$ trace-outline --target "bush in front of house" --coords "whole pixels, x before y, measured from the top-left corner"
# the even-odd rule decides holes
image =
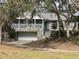
[[[7,24],[7,23],[6,21],[2,28],[3,36],[3,40],[6,41],[14,41],[12,40],[16,39],[16,33],[15,29],[11,28],[11,24]]]
[[[12,29],[9,31],[8,32],[10,38],[15,38],[16,37],[16,33],[14,29]]]
[[[79,45],[79,29],[78,31],[74,31],[74,32],[70,39],[73,41],[71,42],[75,42],[74,43]]]

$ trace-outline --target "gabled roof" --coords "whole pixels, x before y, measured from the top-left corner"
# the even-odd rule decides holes
[[[23,16],[18,16],[20,17],[16,17],[16,19],[27,19]]]
[[[54,13],[38,13],[38,14],[40,17],[45,19],[46,20],[58,20],[58,18],[56,14]],[[59,16],[63,19],[61,20],[65,20],[67,19],[63,16],[61,15]]]
[[[38,19],[51,20],[58,20],[58,18],[56,14],[54,13],[35,13],[37,14],[33,16],[33,19]],[[31,13],[30,12],[26,12],[24,13],[23,14],[23,15],[16,18],[19,19],[31,19]],[[61,15],[59,16],[63,19],[61,20],[65,20],[67,19],[63,16]]]
[[[45,19],[43,18],[38,15],[36,15],[32,18],[35,19]]]
[[[31,13],[29,12],[24,12],[26,13],[22,13],[24,14],[18,17],[15,18],[18,19],[31,19]],[[33,18],[34,19],[44,19],[38,15],[34,15]]]
[[[57,20],[57,17],[55,13],[38,13],[38,15],[42,18],[46,19],[47,20]]]

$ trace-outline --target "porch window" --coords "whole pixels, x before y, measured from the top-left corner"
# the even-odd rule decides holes
[[[21,19],[20,22],[22,24],[26,23],[26,20],[25,19]]]
[[[29,20],[29,24],[34,24],[34,18],[33,20]]]
[[[36,24],[42,24],[42,20],[41,19],[37,19],[39,20],[36,20]]]

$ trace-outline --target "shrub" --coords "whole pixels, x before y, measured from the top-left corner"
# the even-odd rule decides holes
[[[11,38],[15,39],[16,35],[16,31],[14,29],[10,29],[8,32],[10,38]]]
[[[72,34],[71,39],[74,43],[79,44],[79,31],[75,31],[73,35]]]

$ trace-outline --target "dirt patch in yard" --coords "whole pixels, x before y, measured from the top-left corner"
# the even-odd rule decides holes
[[[54,49],[63,50],[67,50],[71,51],[69,50],[74,51],[79,51],[79,45],[76,44],[69,41],[55,40],[50,41],[49,39],[49,42],[44,40],[37,40],[39,41],[34,41],[30,43],[26,44],[28,43],[24,43],[23,45],[17,44],[12,45],[11,43],[11,45],[9,44],[7,45],[14,47],[19,48],[26,49],[30,50],[28,49],[33,50],[39,50],[44,51],[45,50],[46,51],[50,49]],[[8,44],[4,44],[6,45]]]
[[[24,44],[24,45],[34,48],[48,48],[55,49],[66,50],[79,51],[79,45],[77,45],[74,43],[67,41],[68,42],[58,41],[51,41],[48,43],[47,43],[43,40],[38,40],[40,41],[33,42],[29,44]]]

